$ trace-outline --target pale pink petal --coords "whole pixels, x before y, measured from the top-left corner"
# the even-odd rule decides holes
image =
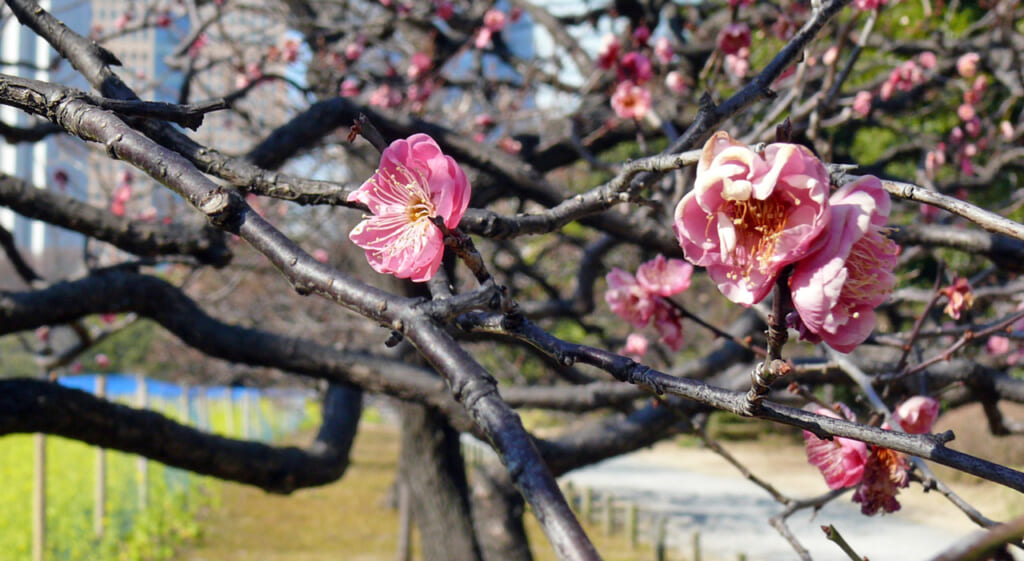
[[[693,266],[679,259],[667,259],[660,253],[656,258],[643,264],[638,268],[636,276],[639,285],[649,292],[666,298],[689,289]]]
[[[867,445],[859,441],[834,436],[832,440],[821,439],[809,431],[802,431],[805,442],[805,449],[809,462],[820,470],[829,488],[836,489],[857,485],[861,481],[867,459]],[[841,417],[829,409],[819,408],[815,413],[836,418]]]
[[[939,402],[933,398],[925,396],[913,396],[898,406],[893,413],[894,418],[906,432],[913,434],[929,434],[939,414]]]

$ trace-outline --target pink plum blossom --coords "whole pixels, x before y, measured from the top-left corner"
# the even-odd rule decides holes
[[[622,57],[618,71],[620,81],[631,81],[638,85],[642,85],[651,79],[652,75],[652,65],[649,58],[641,53],[635,52],[630,52]]]
[[[402,94],[396,89],[387,84],[383,84],[371,93],[368,101],[369,105],[385,108],[390,108],[398,106],[402,100]]]
[[[655,302],[650,293],[641,286],[633,275],[619,268],[613,268],[606,276],[608,288],[605,294],[605,300],[612,312],[624,319],[637,328],[643,328],[648,324],[656,306]]]
[[[407,71],[409,78],[414,80],[426,74],[430,69],[432,65],[431,59],[427,54],[420,52],[416,52],[410,59],[409,66]]]
[[[937,64],[937,58],[934,52],[929,51],[925,51],[918,56],[918,61],[921,66],[926,69],[934,69]]]
[[[819,438],[811,432],[804,430],[803,434],[808,462],[820,470],[829,488],[836,489],[855,486],[861,481],[867,458],[867,445],[860,441],[839,437],[834,437],[830,440]],[[836,418],[842,418],[830,409],[820,408],[814,412],[820,415]]]
[[[612,68],[618,58],[621,46],[618,38],[614,35],[609,33],[602,37],[601,45],[598,52],[597,63],[598,67],[606,70]]]
[[[128,23],[133,20],[133,13],[130,11],[126,11],[117,17],[114,22],[114,26],[117,31],[122,31],[126,28]]]
[[[318,248],[313,251],[312,255],[315,259],[321,263],[327,263],[329,257],[328,252],[322,248]]]
[[[642,24],[637,27],[633,33],[633,38],[637,45],[643,46],[647,45],[651,35],[650,29],[646,25]]]
[[[1003,139],[1008,142],[1013,140],[1015,134],[1014,127],[1008,120],[1004,120],[1000,122],[999,127],[1000,133]]]
[[[339,95],[343,97],[354,97],[359,95],[360,91],[360,86],[358,80],[351,78],[347,78],[342,81],[339,90]]]
[[[651,105],[651,95],[646,89],[629,81],[625,81],[619,83],[611,98],[611,105],[617,116],[624,119],[642,119],[650,109]]]
[[[887,0],[854,0],[854,4],[857,9],[864,11],[868,11],[877,9],[878,7],[887,3]]]
[[[493,31],[485,27],[478,30],[474,38],[474,46],[478,49],[486,49],[491,43]]]
[[[959,118],[963,121],[970,121],[976,117],[976,111],[972,104],[964,103],[959,106],[957,110],[957,114]]]
[[[649,346],[647,338],[640,334],[636,333],[628,334],[624,347],[620,350],[620,354],[628,355],[637,360],[641,358],[647,353]]]
[[[717,42],[719,49],[726,54],[735,54],[739,53],[740,49],[749,47],[751,43],[751,32],[749,26],[744,23],[732,23],[725,26],[718,35]]]
[[[940,291],[947,299],[947,304],[944,309],[945,313],[955,320],[959,320],[963,311],[971,308],[973,304],[974,298],[971,287],[967,279],[959,276],[955,276],[953,283]]]
[[[685,93],[688,88],[686,81],[681,72],[673,70],[667,74],[665,82],[668,89],[674,93],[679,94]]]
[[[485,14],[483,20],[483,26],[493,32],[500,32],[505,26],[507,22],[506,15],[503,11],[496,9],[490,9]]]
[[[933,398],[925,396],[913,396],[899,405],[893,413],[893,417],[907,433],[916,434],[929,434],[939,414],[939,402]]]
[[[855,97],[852,107],[853,112],[862,117],[866,117],[869,115],[872,105],[873,94],[868,91],[860,91]]]
[[[864,176],[840,188],[829,200],[830,218],[829,227],[815,242],[808,256],[796,263],[790,281],[793,303],[802,325],[800,331],[810,341],[823,340],[838,351],[848,353],[869,336],[875,325],[875,308],[885,301],[895,286],[894,270],[899,247],[885,235],[885,228],[890,209],[890,198],[875,176]]]
[[[655,41],[654,50],[655,54],[660,62],[664,64],[669,64],[674,56],[674,50],[668,37],[662,36]]]
[[[449,20],[453,17],[454,13],[454,7],[452,3],[447,1],[436,2],[436,15],[441,19],[445,21]]]
[[[834,64],[838,57],[839,53],[839,49],[837,45],[832,45],[826,50],[822,56],[822,61],[826,66],[830,66]]]
[[[37,328],[34,333],[37,340],[44,343],[48,342],[50,338],[50,326],[42,326]]]
[[[870,516],[876,514],[880,511],[888,513],[898,511],[901,507],[900,503],[895,498],[901,488],[909,486],[909,478],[906,461],[899,453],[889,449],[873,446],[864,466],[862,479],[852,498],[854,502],[861,503],[861,513]]]
[[[435,141],[426,134],[415,134],[406,139],[396,140],[383,151],[378,171],[348,197],[348,201],[357,201],[366,205],[373,214],[358,224],[348,236],[354,243],[365,250],[368,262],[376,271],[423,283],[433,277],[440,265],[444,253],[443,234],[432,219],[441,218],[447,228],[456,228],[466,209],[470,196],[470,185],[463,171],[451,157],[444,155]]]
[[[742,49],[739,54],[727,54],[725,57],[725,65],[730,75],[736,78],[741,78],[745,77],[750,68],[749,57],[749,51],[746,49]]]
[[[1010,349],[1010,340],[1006,337],[993,335],[986,341],[986,348],[990,355],[999,355],[1008,353]]]
[[[693,271],[693,266],[683,260],[675,259],[667,259],[660,253],[656,258],[641,265],[637,270],[636,277],[638,284],[651,294],[664,297],[668,297],[688,289]]]
[[[102,369],[107,369],[110,365],[110,359],[105,353],[99,353],[94,356],[94,361],[97,366]]]
[[[653,316],[653,323],[660,336],[659,340],[666,345],[673,351],[677,352],[682,348],[684,341],[682,324],[680,314],[666,302],[658,300]]]
[[[761,155],[720,130],[707,141],[698,162],[694,187],[677,205],[674,216],[674,231],[687,260],[696,265],[706,267],[709,275],[726,297],[735,302],[748,306],[760,301],[767,295],[783,268],[804,258],[815,240],[827,225],[829,218],[827,199],[829,176],[822,163],[806,147],[783,143],[770,144]]]
[[[980,55],[975,52],[971,52],[965,54],[957,59],[956,66],[958,72],[963,78],[968,79],[972,78],[977,74],[978,66],[980,59]]]
[[[895,90],[895,85],[892,81],[887,81],[883,83],[880,89],[880,97],[883,101],[887,100],[891,97]]]
[[[498,148],[510,154],[518,154],[522,149],[522,143],[519,141],[507,136],[500,139],[497,143]]]
[[[355,61],[359,59],[363,54],[364,48],[362,44],[358,42],[354,42],[347,45],[344,52],[346,59],[350,61]]]
[[[973,138],[979,137],[982,131],[982,125],[981,121],[979,117],[975,116],[975,117],[971,119],[965,123],[964,128],[969,136]],[[972,157],[976,154],[970,154]]]
[[[901,91],[909,91],[915,86],[919,85],[925,81],[925,76],[921,67],[914,60],[907,60],[898,67],[892,70],[886,82]]]

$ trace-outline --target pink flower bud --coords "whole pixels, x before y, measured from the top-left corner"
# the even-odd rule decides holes
[[[643,46],[647,45],[651,35],[650,29],[646,25],[642,24],[636,28],[633,35],[634,40],[638,46]]]
[[[94,356],[94,361],[98,368],[103,369],[107,369],[110,365],[110,359],[105,353],[99,353]]]
[[[628,355],[637,360],[641,358],[647,353],[649,345],[647,339],[642,335],[637,333],[628,334],[624,347],[621,349],[620,354]]]
[[[963,55],[958,59],[956,65],[958,73],[964,78],[967,79],[973,78],[976,74],[978,65],[980,61],[980,55],[974,51]]]
[[[957,114],[959,118],[963,121],[969,121],[975,118],[976,112],[973,106],[965,103],[959,106],[957,110]]]
[[[1001,135],[1005,141],[1012,141],[1014,137],[1014,128],[1012,124],[1006,120],[1000,122],[999,128]]]
[[[313,251],[312,255],[315,259],[321,263],[327,263],[329,257],[328,252],[322,248],[318,248]]]
[[[654,49],[655,54],[660,62],[664,64],[669,64],[674,56],[674,51],[668,38],[664,36],[660,36],[655,42]]]
[[[867,91],[862,91],[857,93],[857,94],[852,105],[852,111],[861,117],[867,117],[870,112],[872,105],[872,100],[873,96],[871,92]]]
[[[363,45],[357,42],[349,43],[345,48],[344,54],[346,59],[350,61],[355,61],[359,59],[362,55],[364,50]]]
[[[937,58],[934,52],[929,51],[925,51],[919,55],[918,59],[919,63],[923,68],[928,69],[934,69],[937,64]]]
[[[899,405],[893,413],[894,420],[909,434],[926,434],[930,432],[938,416],[940,407],[938,401],[933,398],[925,396],[914,396]]]
[[[619,55],[620,48],[620,44],[616,36],[610,33],[603,36],[600,49],[598,51],[597,66],[602,69],[610,69],[615,63]]]
[[[495,33],[499,32],[506,26],[506,15],[503,11],[496,9],[490,9],[485,14],[483,20],[484,27]]]
[[[832,66],[836,61],[838,57],[839,53],[839,48],[835,45],[831,45],[825,52],[822,56],[822,62],[827,66]]]
[[[649,58],[638,52],[631,52],[622,57],[618,70],[618,76],[620,81],[629,81],[633,82],[637,85],[642,85],[652,78],[652,65]]]
[[[666,85],[670,91],[677,94],[681,94],[687,91],[688,87],[682,74],[678,71],[670,71],[666,76]]]
[[[964,127],[968,135],[973,138],[977,138],[981,133],[981,121],[978,117],[974,117],[974,118],[967,122]]]

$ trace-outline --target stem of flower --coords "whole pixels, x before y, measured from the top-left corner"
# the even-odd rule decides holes
[[[767,347],[767,355],[764,361],[755,368],[751,375],[752,381],[751,387],[747,394],[744,412],[750,416],[758,410],[761,401],[769,391],[771,386],[774,381],[792,372],[792,365],[781,358],[783,347],[788,340],[788,329],[786,323],[786,315],[794,309],[788,283],[793,267],[788,265],[781,273],[776,281],[773,293],[773,308],[769,319]]]
[[[762,347],[752,344],[750,338],[740,339],[721,329],[707,322],[698,316],[688,310],[679,303],[670,298],[664,297],[660,298],[669,305],[683,317],[689,319],[715,334],[716,337],[724,338],[746,349],[759,356],[767,356],[767,351]]]

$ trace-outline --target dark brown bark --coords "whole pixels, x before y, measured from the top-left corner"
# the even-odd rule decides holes
[[[507,472],[500,465],[476,466],[471,473],[471,499],[476,535],[485,561],[533,561],[523,521],[525,502],[510,480]]]
[[[483,561],[477,544],[468,502],[468,489],[458,434],[438,413],[418,404],[402,403],[400,407],[402,422],[400,462],[400,476],[409,489],[414,520],[420,531],[423,558],[427,561]]]

